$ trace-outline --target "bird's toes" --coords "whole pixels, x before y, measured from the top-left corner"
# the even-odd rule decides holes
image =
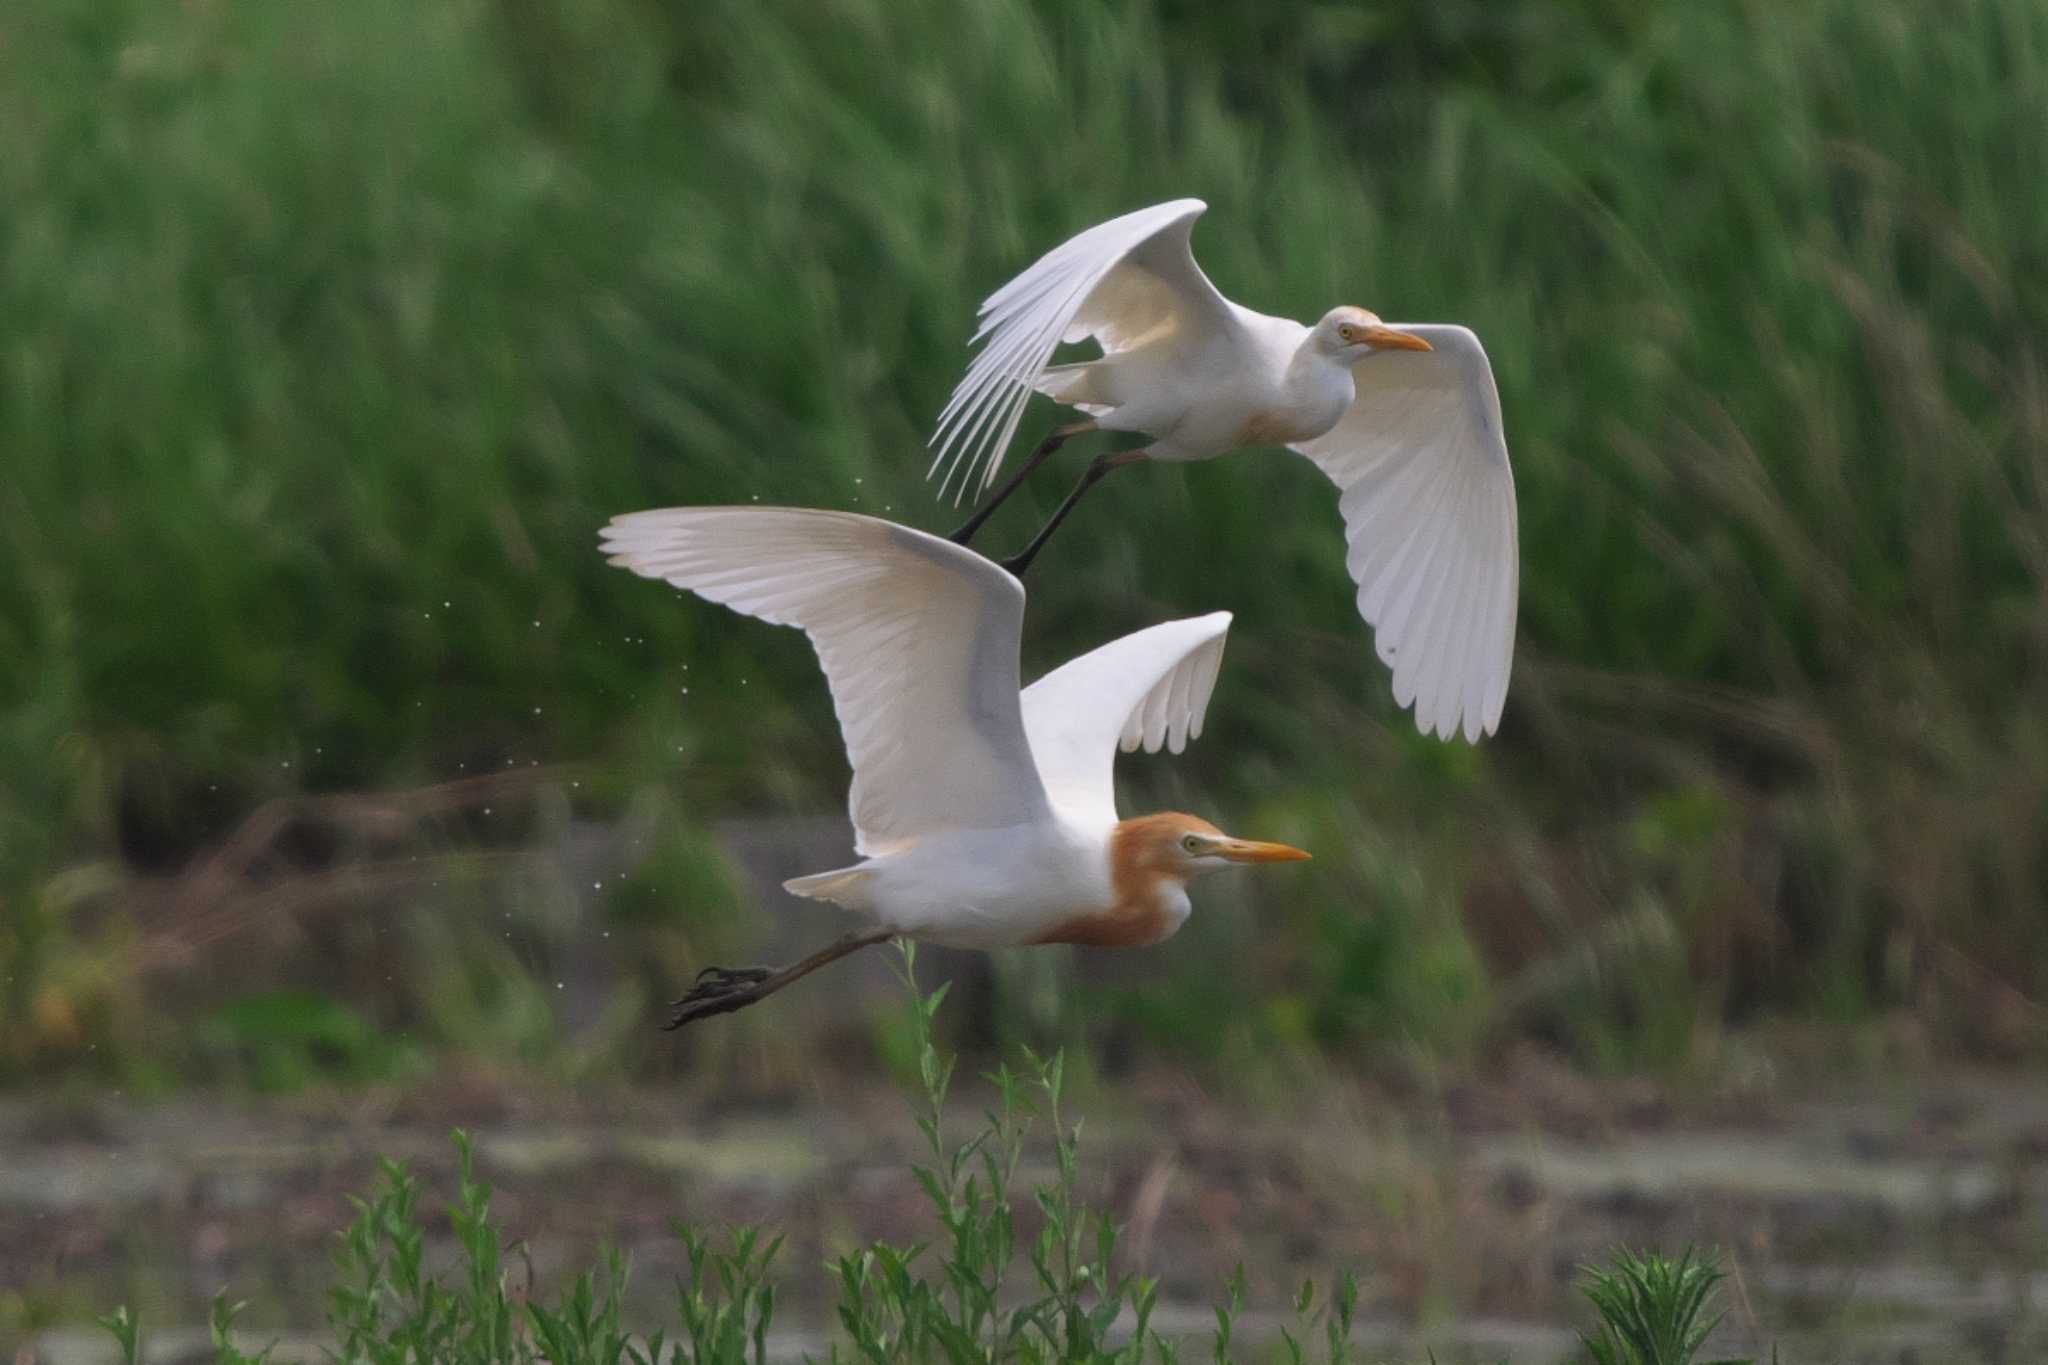
[[[736,997],[750,994],[773,973],[773,969],[765,967],[728,968],[713,966],[700,971],[691,989],[670,1004],[678,1014],[668,1027],[675,1028],[706,1011],[706,1007],[731,1001]]]
[[[759,966],[735,968],[708,966],[699,972],[696,978],[698,988],[758,983],[771,975],[773,969]]]
[[[663,1025],[664,1031],[675,1031],[703,1015],[703,1011],[691,1005],[686,1001],[680,1001],[675,1004],[669,1021]]]
[[[699,1019],[744,1008],[761,998],[760,977],[752,974],[757,969],[746,969],[740,980],[722,976],[702,981],[681,998],[671,1003],[671,1017],[663,1027],[667,1031],[673,1031]]]
[[[731,994],[736,988],[731,984],[722,980],[713,980],[695,985],[681,997],[671,1002],[671,1008],[682,1009],[704,1001],[716,999]]]
[[[696,1019],[718,1011],[717,1007],[730,1005],[738,992],[730,988],[709,989],[700,987],[671,1003],[671,1018],[664,1028],[672,1031]]]

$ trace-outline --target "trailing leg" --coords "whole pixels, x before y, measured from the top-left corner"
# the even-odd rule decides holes
[[[665,1029],[673,1031],[699,1019],[742,1009],[791,984],[814,971],[856,951],[888,940],[895,935],[889,930],[870,929],[850,933],[796,963],[781,969],[758,967],[730,969],[709,966],[700,973],[692,989],[672,1004],[675,1012]]]
[[[966,545],[994,512],[1022,483],[1032,472],[1073,437],[1096,429],[1096,423],[1091,419],[1055,428],[1005,483],[1001,485],[982,507],[947,538],[957,544]]]
[[[1001,566],[1013,575],[1021,577],[1054,532],[1089,489],[1112,470],[1147,459],[1149,451],[1138,449],[1101,455],[1092,461],[1081,480],[1037,534],[1018,555],[1000,562]]]

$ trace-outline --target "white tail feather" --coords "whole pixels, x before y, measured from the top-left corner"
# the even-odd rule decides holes
[[[866,886],[872,874],[866,867],[856,866],[789,879],[783,883],[784,889],[794,895],[833,902],[849,908],[867,908]]]

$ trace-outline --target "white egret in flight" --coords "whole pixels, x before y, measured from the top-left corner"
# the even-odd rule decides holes
[[[1058,943],[1110,946],[1154,945],[1175,933],[1190,913],[1187,883],[1231,864],[1306,859],[1301,849],[1231,837],[1197,816],[1171,812],[1119,821],[1114,805],[1113,762],[1116,748],[1179,751],[1200,728],[1219,668],[1230,615],[1224,612],[1152,626],[1084,654],[1019,691],[1019,644],[1026,595],[1018,579],[973,551],[896,523],[845,512],[745,506],[673,508],[616,516],[601,537],[611,563],[688,590],[750,616],[805,630],[825,672],[853,770],[849,805],[860,863],[784,883],[795,895],[831,901],[863,915],[868,924],[781,970],[708,968],[676,1006],[671,1027],[744,1007],[850,952],[898,936],[975,949]]]
[[[1378,655],[1392,668],[1394,695],[1423,731],[1475,740],[1496,730],[1509,680],[1518,590],[1517,509],[1496,389],[1486,353],[1472,331],[1451,325],[1389,325],[1359,307],[1337,307],[1312,327],[1251,311],[1223,297],[1193,260],[1189,234],[1204,202],[1184,199],[1140,210],[1090,228],[1051,251],[984,301],[975,340],[982,346],[944,410],[932,439],[942,489],[989,488],[1034,389],[1090,415],[1086,421],[1056,428],[1006,484],[951,539],[965,545],[1003,499],[1066,440],[1091,429],[1144,433],[1149,446],[1100,456],[1036,537],[1004,566],[1020,575],[1082,495],[1109,470],[1141,460],[1186,461],[1212,458],[1243,447],[1283,445],[1311,459],[1338,487],[1360,613],[1373,626]],[[1050,365],[1055,346],[1094,338],[1103,354],[1090,362]]]

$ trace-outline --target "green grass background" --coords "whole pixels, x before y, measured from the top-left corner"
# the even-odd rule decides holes
[[[1515,682],[1500,735],[1477,750],[1415,736],[1353,612],[1334,499],[1310,465],[1272,454],[1119,476],[1084,508],[1033,577],[1027,668],[1171,614],[1239,613],[1208,734],[1182,758],[1126,762],[1126,808],[1175,804],[1318,852],[1298,878],[1239,880],[1126,984],[1054,1008],[1052,1029],[1206,1056],[1453,1057],[1530,1034],[1601,1067],[1712,1061],[1751,1022],[1885,1023],[1877,1048],[2036,1050],[2048,965],[2048,7],[2031,0],[1312,4],[656,0],[20,0],[0,16],[0,1074],[254,1077],[403,1066],[417,1045],[647,1075],[678,1055],[641,1037],[654,997],[712,947],[746,942],[746,898],[705,830],[712,818],[834,809],[846,777],[827,698],[803,642],[606,569],[594,532],[616,510],[744,499],[858,508],[942,530],[956,518],[923,484],[923,438],[963,364],[976,300],[1072,230],[1183,193],[1209,200],[1196,251],[1223,290],[1264,310],[1311,318],[1338,301],[1473,326],[1491,351],[1518,475],[1524,580]],[[180,879],[268,799],[402,789],[532,765],[577,765],[505,810],[298,824],[233,890],[248,922],[210,939]],[[592,820],[637,830],[651,861],[583,921],[500,863]],[[549,979],[602,922],[617,1007],[566,1043]],[[1021,540],[1086,456],[1072,451],[990,528],[990,548]],[[434,880],[335,881],[428,856]],[[770,1028],[739,1022],[698,1049],[762,1048]],[[1008,990],[997,1017],[1034,1028],[1030,990]]]

